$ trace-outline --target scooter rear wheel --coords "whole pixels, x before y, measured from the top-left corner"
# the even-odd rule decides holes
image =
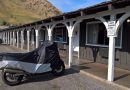
[[[52,74],[56,76],[59,76],[63,74],[65,70],[65,68],[64,64],[62,64],[57,68],[52,68]]]
[[[3,70],[2,71],[2,80],[3,80],[5,84],[12,86],[20,84],[23,78],[23,75],[19,75],[16,73],[7,72]]]

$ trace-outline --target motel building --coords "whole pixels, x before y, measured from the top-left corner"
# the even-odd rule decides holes
[[[18,48],[25,49],[28,51],[30,51],[36,48],[40,45],[42,41],[48,40],[56,42],[58,45],[59,50],[60,54],[66,55],[69,68],[70,67],[72,67],[74,61],[76,60],[75,57],[80,61],[81,59],[85,61],[91,61],[95,63],[100,63],[105,65],[108,66],[106,73],[107,73],[106,80],[110,81],[114,81],[114,71],[115,67],[121,68],[121,69],[130,71],[130,0],[112,0],[114,1],[109,1],[105,2],[89,7],[77,10],[72,12],[64,13],[60,15],[52,17],[46,19],[31,23],[20,26],[5,28],[7,29],[0,30],[0,37],[3,41],[3,44],[7,44],[12,46],[16,46]]]

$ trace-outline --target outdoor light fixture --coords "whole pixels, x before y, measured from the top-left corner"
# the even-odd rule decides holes
[[[130,23],[130,19],[127,19],[127,23]]]

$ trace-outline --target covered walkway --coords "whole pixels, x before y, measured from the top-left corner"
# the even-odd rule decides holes
[[[72,67],[72,68],[84,73],[91,76],[97,78],[95,79],[99,79],[105,81],[107,77],[107,74],[108,66],[104,64],[93,62],[89,60],[77,59],[76,57],[72,57],[75,58],[75,62],[73,62],[74,64]],[[129,71],[122,69],[116,67],[114,73],[115,71],[114,82],[114,83],[118,84],[118,85],[130,88],[130,71]],[[67,58],[68,60],[67,56],[63,55],[61,55],[63,60],[64,60],[66,64],[68,63],[67,60],[68,62]]]

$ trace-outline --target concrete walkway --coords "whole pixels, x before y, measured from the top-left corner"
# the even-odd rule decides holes
[[[27,51],[20,49],[17,48],[12,46],[6,45],[1,45],[0,43],[0,53],[22,53],[27,52]]]
[[[103,81],[98,80],[87,75],[82,74],[77,71],[78,70],[70,69],[66,69],[66,71],[64,75],[60,77],[55,77],[50,73],[48,73],[44,74],[31,77],[29,80],[25,81],[23,81],[23,83],[17,86],[11,86],[13,87],[5,85],[1,79],[0,77],[0,90],[126,90],[123,88],[119,87],[112,84],[109,84]],[[0,45],[0,52],[24,52],[19,49],[12,47],[4,45]]]
[[[108,69],[107,65],[96,63],[91,62],[87,61],[85,61],[85,62],[81,60],[79,66],[80,70],[82,70],[86,72],[90,73],[96,76],[100,77],[104,79],[107,79],[107,73]],[[114,83],[116,83],[120,85],[122,85],[126,87],[130,88],[130,71],[125,70],[117,68],[115,68],[115,69],[114,73],[115,71]]]
[[[73,62],[73,69],[75,69],[79,71],[84,73],[84,74],[92,76],[98,79],[103,81],[108,82],[107,79],[107,72],[108,70],[107,65],[93,62],[91,61],[81,59],[77,59],[75,56],[73,60],[76,60],[74,61]],[[114,82],[115,84],[123,87],[130,88],[130,71],[124,70],[116,67],[114,73],[115,71],[115,78]],[[63,60],[67,63],[65,64],[68,64],[68,57],[64,55],[61,55]]]

